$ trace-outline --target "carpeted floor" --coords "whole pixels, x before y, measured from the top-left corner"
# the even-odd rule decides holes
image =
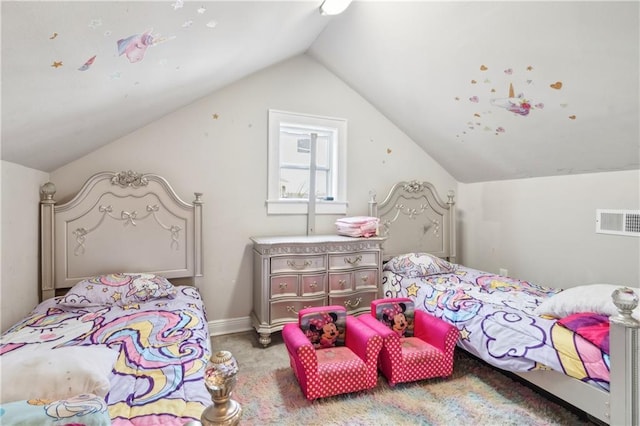
[[[264,348],[259,344],[255,331],[237,334],[212,337],[213,350],[228,350],[236,357],[239,366],[238,383],[232,398],[241,404],[243,410],[241,424],[248,425],[469,425],[477,426],[492,425],[593,425],[587,419],[557,404],[457,349],[454,373],[451,378],[428,380],[389,387],[384,377],[379,375],[378,386],[371,390],[309,402],[304,397],[290,368],[287,354],[280,333],[273,334],[271,346]]]

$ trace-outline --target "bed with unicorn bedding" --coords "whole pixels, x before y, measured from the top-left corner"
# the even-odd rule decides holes
[[[395,183],[381,202],[376,201],[376,191],[370,191],[368,216],[379,218],[378,236],[384,237],[382,289],[383,297],[408,297],[414,300],[416,308],[438,317],[456,326],[460,333],[458,347],[499,368],[513,373],[532,385],[574,406],[600,422],[615,425],[640,425],[640,345],[638,335],[640,316],[638,305],[640,290],[619,285],[587,283],[562,290],[474,269],[457,263],[456,254],[458,234],[454,191],[448,191],[444,202],[432,183],[414,180]]]
[[[28,316],[8,330],[0,340],[0,360],[3,366],[1,424],[20,424],[27,408],[33,411],[34,424],[55,424],[59,423],[102,424],[99,419],[106,419],[106,424],[123,425],[180,425],[199,418],[212,399],[204,386],[204,370],[210,355],[209,337],[203,303],[197,288],[189,286],[173,286],[165,280],[161,291],[154,292],[152,297],[137,298],[145,293],[146,288],[131,290],[134,281],[159,282],[161,277],[146,278],[142,275],[113,274],[79,284],[79,291],[72,289],[66,296],[49,299],[38,305]]]
[[[417,307],[456,326],[460,332],[459,346],[492,365],[513,372],[525,372],[540,369],[552,369],[598,387],[609,390],[609,356],[608,321],[602,321],[602,316],[593,313],[585,314],[582,320],[584,327],[574,327],[580,320],[576,317],[565,325],[552,316],[541,316],[537,312],[545,300],[560,292],[556,289],[547,288],[528,282],[497,275],[454,264],[425,253],[407,253],[393,258],[385,264],[382,282],[385,297],[411,297]]]
[[[212,401],[205,383],[205,371],[211,352],[207,320],[202,295],[202,193],[196,193],[193,203],[184,202],[162,176],[129,171],[101,172],[91,176],[67,202],[59,204],[53,199],[58,189],[51,183],[45,183],[40,190],[40,304],[0,336],[0,423],[4,425],[179,425],[198,420]]]

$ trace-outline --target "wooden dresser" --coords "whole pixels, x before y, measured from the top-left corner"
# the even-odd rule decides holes
[[[259,335],[259,341],[266,347],[271,341],[271,334],[282,329],[286,323],[297,322],[298,310],[308,307],[335,305],[345,306],[349,314],[358,314],[370,311],[370,302],[380,296],[380,286],[382,263],[382,247],[384,237],[356,238],[333,235],[313,235],[311,236],[292,236],[252,237],[254,257],[254,285],[252,323]]]

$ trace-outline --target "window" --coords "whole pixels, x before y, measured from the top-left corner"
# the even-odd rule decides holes
[[[346,194],[346,162],[347,124],[345,119],[317,116],[273,110],[269,110],[268,161],[268,189],[267,214],[309,214],[309,204],[314,205],[316,214],[345,214],[347,205]],[[308,203],[312,196],[315,203]]]

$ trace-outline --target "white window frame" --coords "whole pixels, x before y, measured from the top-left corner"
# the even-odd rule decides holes
[[[305,114],[269,109],[268,128],[268,181],[267,214],[346,214],[348,202],[347,197],[347,119]],[[312,134],[314,129],[335,131],[336,137],[333,152],[334,176],[333,180],[335,193],[332,200],[325,200],[319,199],[315,201],[315,212],[309,212],[309,199],[287,199],[281,198],[280,177],[280,125],[294,125],[309,128]]]

